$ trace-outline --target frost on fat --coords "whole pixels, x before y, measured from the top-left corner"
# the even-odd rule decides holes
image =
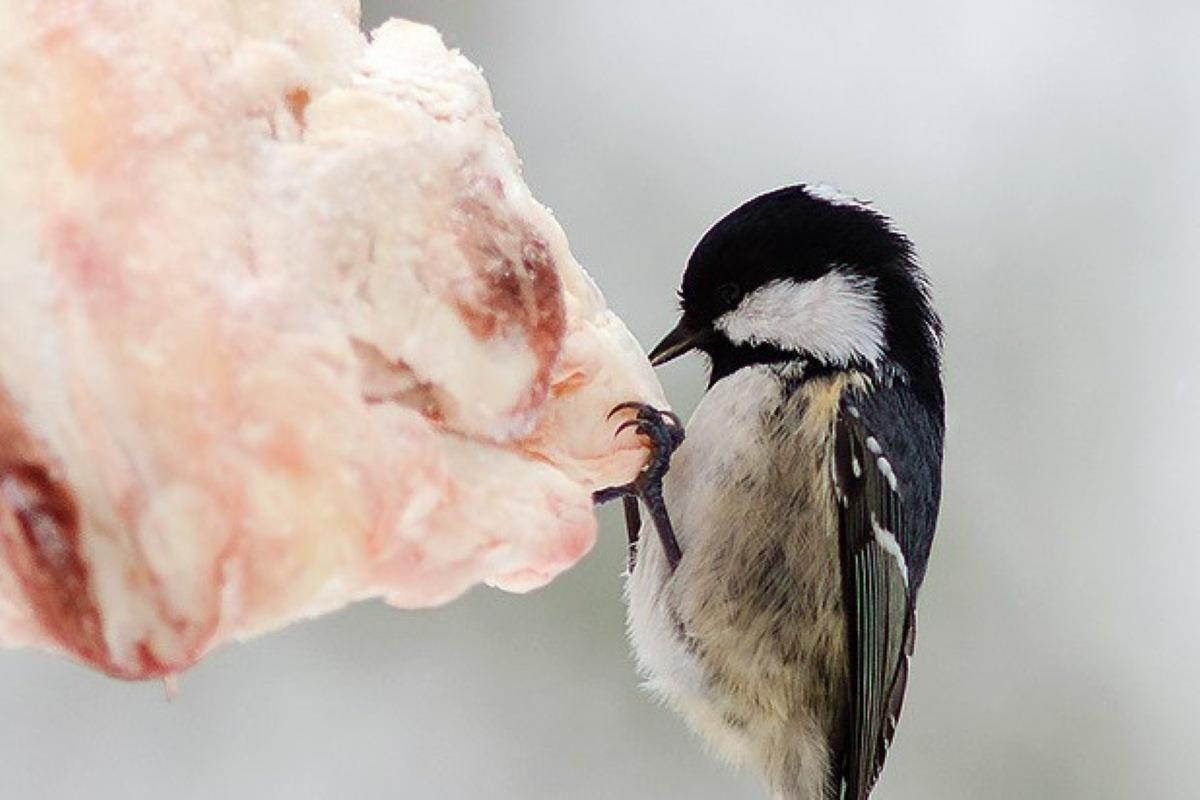
[[[607,409],[630,398],[664,404],[643,353],[570,254],[560,227],[530,195],[479,72],[423,26],[392,21],[366,41],[356,28],[357,9],[331,0],[140,4],[49,0],[0,13],[0,361],[0,643],[60,649],[114,675],[142,677],[179,671],[221,643],[376,594],[405,607],[444,602],[481,580],[519,591],[545,583],[587,551],[596,533],[589,492],[631,479],[646,455],[632,435],[614,443]]]

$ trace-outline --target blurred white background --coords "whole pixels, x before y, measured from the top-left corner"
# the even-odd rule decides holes
[[[535,194],[555,210],[580,258],[642,341],[649,346],[672,324],[677,277],[694,241],[726,210],[764,189],[799,180],[826,181],[875,202],[913,237],[933,278],[947,328],[950,417],[944,512],[923,599],[918,648],[905,712],[877,798],[1196,798],[1191,770],[1200,741],[1199,520],[1195,501],[1200,458],[1200,6],[1190,3],[739,2],[379,2],[366,3],[368,28],[393,15],[431,22],[484,69]],[[218,652],[182,678],[179,697],[168,704],[159,685],[119,683],[33,651],[0,653],[0,798],[45,798],[756,798],[758,785],[711,762],[680,722],[639,691],[623,635],[621,588],[624,534],[613,508],[595,552],[550,588],[521,598],[483,589],[444,609],[409,614],[370,604]],[[695,360],[662,373],[676,407],[689,412],[702,392],[701,364]]]

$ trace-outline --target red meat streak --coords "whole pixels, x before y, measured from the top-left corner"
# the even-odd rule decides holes
[[[88,566],[80,547],[80,516],[74,495],[61,477],[47,453],[26,428],[10,396],[0,386],[0,512],[0,542],[0,546],[21,585],[28,603],[43,630],[60,646],[102,670],[111,671],[108,647],[103,637],[100,613],[93,596]]]
[[[522,220],[512,220],[498,217],[495,206],[479,198],[478,194],[485,191],[498,196],[504,190],[499,181],[492,181],[486,187],[474,186],[460,202],[461,224],[456,226],[461,250],[482,286],[468,295],[454,298],[456,309],[473,336],[484,341],[521,335],[536,358],[537,369],[526,393],[511,411],[515,415],[537,408],[544,402],[549,390],[551,374],[563,346],[566,322],[561,283],[546,243]],[[520,251],[519,261],[509,256],[504,244]]]

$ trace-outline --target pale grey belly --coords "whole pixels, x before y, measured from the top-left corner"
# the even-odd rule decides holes
[[[794,740],[797,759],[811,761],[826,756],[829,743],[839,741],[846,723],[848,666],[835,508],[829,478],[829,433],[832,427],[822,396],[798,393],[783,415],[765,417],[749,403],[738,405],[737,395],[709,410],[712,425],[699,408],[663,488],[684,556],[675,575],[668,574],[655,531],[644,527],[639,561],[628,582],[630,632],[640,664],[651,685],[731,759],[763,761],[765,750],[777,757]],[[742,396],[772,397],[757,376],[748,376]]]

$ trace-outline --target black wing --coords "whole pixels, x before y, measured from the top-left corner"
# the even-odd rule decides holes
[[[848,391],[842,397],[835,434],[834,477],[838,496],[842,567],[851,652],[851,725],[843,751],[842,786],[845,800],[865,800],[881,770],[900,712],[915,635],[915,597],[925,572],[935,525],[939,499],[943,425],[940,412],[924,407],[905,385]]]

